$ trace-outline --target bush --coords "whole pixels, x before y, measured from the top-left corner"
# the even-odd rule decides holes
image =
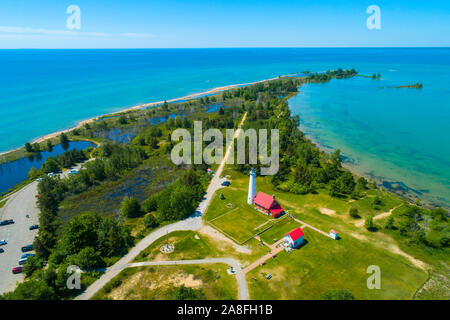
[[[145,227],[151,229],[151,228],[155,228],[158,224],[157,220],[153,214],[150,213],[146,215],[144,219],[144,223]]]
[[[321,299],[324,300],[353,300],[355,299],[353,295],[350,290],[344,289],[339,289],[337,290],[331,290],[327,291],[321,295]]]
[[[133,197],[127,197],[122,201],[120,211],[123,217],[132,218],[140,216],[142,213],[141,207],[138,201],[135,197],[131,196]]]
[[[350,207],[349,214],[352,218],[360,218],[358,211],[358,209],[354,207],[352,207],[351,209]]]
[[[95,251],[95,249],[91,247],[87,247],[83,249],[77,254],[69,257],[68,256],[68,261],[73,264],[78,266],[82,269],[86,270],[91,269],[100,268],[105,266],[105,264],[99,253]]]
[[[158,206],[158,196],[157,194],[153,194],[143,202],[142,208],[144,211],[145,212],[152,212],[157,210]]]
[[[373,221],[373,217],[370,215],[366,217],[365,222],[365,228],[370,231],[374,231],[375,229],[375,225]]]

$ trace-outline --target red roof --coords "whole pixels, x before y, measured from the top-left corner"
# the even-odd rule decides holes
[[[332,229],[333,230],[330,230],[331,233],[338,234],[338,232]]]
[[[254,197],[254,203],[259,205],[263,207],[263,208],[270,209],[275,199],[273,197],[266,194],[262,192],[258,192],[257,196]]]
[[[293,241],[295,241],[299,238],[303,236],[304,234],[303,230],[299,227],[295,229],[288,233],[287,235],[289,235]]]

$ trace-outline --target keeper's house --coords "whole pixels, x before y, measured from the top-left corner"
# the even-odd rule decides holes
[[[286,234],[284,238],[284,243],[290,247],[292,248],[296,248],[300,246],[303,242],[303,238],[304,234],[303,230],[299,227]]]
[[[254,208],[261,212],[274,218],[276,218],[284,214],[284,208],[280,206],[274,195],[270,196],[262,192],[258,192],[258,194],[254,197],[253,202]]]

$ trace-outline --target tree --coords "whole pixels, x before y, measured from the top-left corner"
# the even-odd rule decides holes
[[[447,211],[442,208],[439,208],[432,210],[431,214],[434,220],[437,221],[441,222],[442,221],[447,221],[447,215],[448,215]]]
[[[145,212],[152,212],[157,210],[158,206],[158,194],[153,194],[143,202],[142,208],[144,211]]]
[[[105,256],[110,257],[117,256],[124,253],[127,249],[132,243],[132,239],[130,235],[129,231],[118,219],[110,217],[112,218],[104,218],[100,221],[97,232],[97,247],[100,252]]]
[[[336,180],[332,180],[329,185],[330,187],[329,191],[329,195],[333,197],[337,196],[339,191],[339,184]]]
[[[39,143],[35,143],[32,145],[33,151],[34,152],[39,153],[40,151],[40,145]]]
[[[65,133],[61,133],[60,137],[60,141],[61,145],[64,150],[67,150],[69,146],[69,140],[66,134]]]
[[[372,204],[374,208],[378,208],[378,207],[383,205],[383,203],[380,197],[379,196],[375,196],[372,201]]]
[[[374,231],[375,229],[375,225],[373,221],[373,217],[370,215],[366,217],[365,222],[365,228],[370,231]]]
[[[144,224],[146,228],[150,229],[155,228],[158,224],[157,220],[153,214],[149,213],[144,218]]]
[[[12,292],[6,293],[3,297],[7,300],[56,300],[57,297],[53,289],[46,284],[43,280],[39,279],[31,279],[33,280],[26,281],[18,284],[17,288]]]
[[[50,139],[49,140],[48,139],[46,143],[47,145],[47,149],[51,152],[53,148],[53,145]]]
[[[138,201],[135,197],[131,196],[133,197],[125,197],[121,204],[120,211],[123,217],[132,218],[140,216],[142,212],[141,207]]]
[[[352,293],[347,289],[340,289],[336,290],[331,290],[327,291],[321,295],[321,299],[324,300],[353,300],[355,299]]]
[[[53,172],[58,172],[61,168],[57,161],[51,157],[47,158],[45,163],[44,163],[42,167],[42,171],[47,174]]]
[[[25,273],[27,277],[29,277],[37,270],[41,269],[42,265],[42,260],[35,256],[32,256],[27,259],[24,269],[24,273]]]
[[[346,194],[350,194],[353,192],[355,184],[353,176],[349,171],[345,171],[337,180],[337,181],[339,185],[339,189],[340,193]]]
[[[68,262],[74,265],[78,265],[81,269],[88,270],[104,267],[105,263],[98,252],[96,252],[94,248],[90,247],[84,247],[78,254],[68,257]]]
[[[27,153],[28,151],[29,153],[33,152],[33,148],[31,144],[28,142],[27,143],[26,142],[24,146]]]
[[[67,224],[63,234],[63,248],[66,249],[69,254],[75,254],[79,252],[86,247],[96,247],[98,239],[97,231],[100,220],[100,217],[96,214],[88,212],[72,217]]]
[[[223,193],[221,191],[220,195],[220,199],[223,200],[225,199],[225,197]]]
[[[391,215],[390,215],[387,220],[385,224],[385,229],[394,229],[394,217]]]
[[[360,218],[360,217],[358,213],[358,209],[354,207],[352,207],[351,209],[350,207],[349,214],[352,218]]]

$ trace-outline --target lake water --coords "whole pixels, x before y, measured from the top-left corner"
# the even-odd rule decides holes
[[[0,109],[2,113],[0,120],[0,152],[21,146],[27,141],[52,132],[74,126],[78,121],[147,102],[166,100],[230,84],[245,83],[308,70],[316,72],[339,68],[354,68],[363,74],[382,73],[380,81],[363,78],[335,81],[326,84],[305,86],[299,95],[290,102],[293,111],[301,116],[303,129],[319,143],[332,149],[340,148],[357,171],[379,177],[384,181],[396,182],[433,201],[449,205],[450,149],[450,48],[323,48],[319,49],[293,48],[278,48],[254,49],[160,49],[138,50],[0,50]],[[423,89],[380,89],[380,87],[413,84],[417,82],[423,83]]]
[[[65,151],[60,144],[54,146],[51,152],[49,151],[42,152],[38,155],[33,156],[29,158],[24,158],[11,162],[0,164],[0,193],[8,191],[8,189],[27,179],[28,173],[32,167],[39,169],[48,157],[54,157],[67,151],[75,149],[80,150],[93,146],[92,142],[82,141],[74,141],[69,143],[69,146]]]

